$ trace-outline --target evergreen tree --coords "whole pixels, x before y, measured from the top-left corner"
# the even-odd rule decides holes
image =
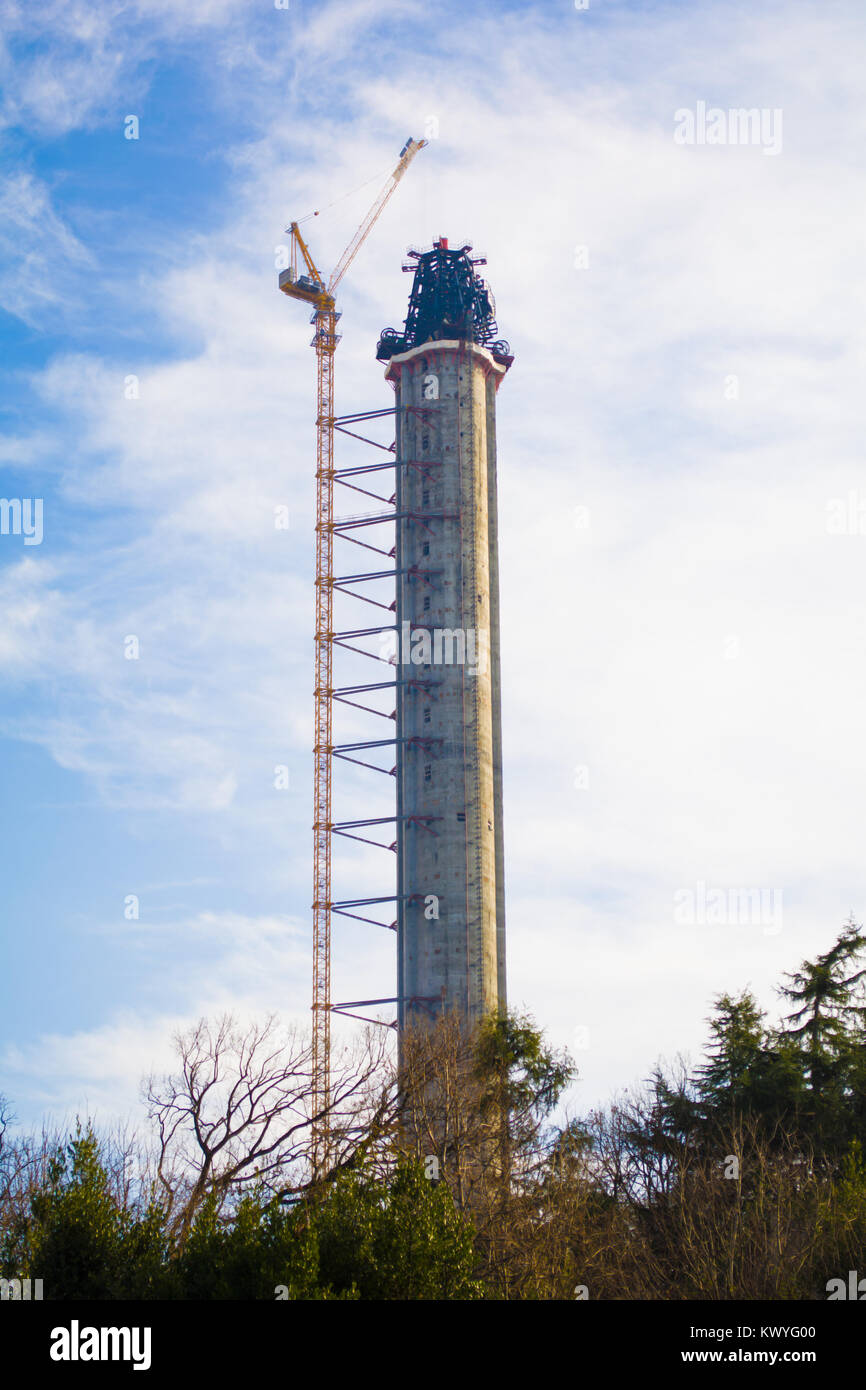
[[[457,1211],[447,1184],[429,1180],[422,1163],[405,1157],[385,1182],[371,1173],[350,1173],[341,1178],[312,1218],[319,1246],[320,1279],[336,1292],[356,1291],[359,1298],[382,1300],[469,1300],[482,1297],[482,1285],[476,1277],[472,1227]]]
[[[4,1264],[11,1270],[13,1263],[26,1276],[43,1279],[47,1299],[101,1299],[162,1297],[167,1244],[160,1207],[151,1202],[139,1213],[120,1200],[112,1188],[98,1139],[91,1127],[78,1126],[74,1139],[56,1149],[49,1164],[46,1184],[32,1192],[29,1213],[20,1224],[13,1247],[4,1251]]]
[[[797,1007],[787,1016],[779,1034],[780,1042],[799,1047],[807,1104],[808,1124],[816,1144],[829,1155],[840,1155],[855,1137],[864,1138],[862,1126],[866,1105],[864,1047],[864,1021],[866,1017],[863,984],[866,968],[856,968],[857,959],[866,947],[866,938],[853,920],[848,921],[832,947],[812,962],[804,961],[799,971],[788,974],[789,984],[781,987],[779,994]]]

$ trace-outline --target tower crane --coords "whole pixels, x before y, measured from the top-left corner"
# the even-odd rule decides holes
[[[279,273],[279,290],[312,306],[313,339],[317,364],[316,556],[314,807],[313,982],[312,1015],[312,1166],[316,1175],[325,1169],[329,1154],[331,966],[331,792],[333,620],[334,355],[342,335],[337,332],[336,290],[416,154],[428,142],[409,138],[400,152],[399,161],[325,284],[296,221],[290,224],[290,265]]]

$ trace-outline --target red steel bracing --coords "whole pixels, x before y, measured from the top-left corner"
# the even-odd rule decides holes
[[[397,742],[393,740],[375,740],[339,745],[333,744],[333,704],[342,694],[334,691],[333,672],[334,648],[338,646],[382,662],[387,659],[350,643],[356,639],[395,630],[394,625],[334,632],[334,590],[365,600],[342,585],[396,576],[395,568],[337,578],[334,573],[334,536],[339,536],[392,559],[392,553],[356,540],[350,531],[399,520],[392,501],[388,512],[336,519],[334,513],[334,483],[350,486],[334,468],[335,429],[371,445],[377,443],[344,428],[342,421],[358,422],[391,414],[394,410],[361,413],[338,419],[334,417],[333,360],[337,342],[335,310],[325,309],[317,312],[315,342],[317,353],[320,412],[317,422],[317,560],[315,669],[315,750],[313,951],[314,963],[313,1014],[313,1161],[315,1172],[325,1171],[329,1161],[330,1049],[330,1013],[361,1017],[331,1002],[331,912],[335,912],[396,931],[396,923],[382,923],[350,913],[331,902],[331,847],[334,834],[393,851],[396,846],[348,833],[365,823],[333,823],[331,764],[334,757],[392,777],[396,772],[348,755]],[[407,522],[426,526],[431,519],[446,519],[446,514],[406,515]],[[413,739],[410,743],[432,753],[434,741]],[[429,585],[432,572],[417,567],[416,578]],[[418,828],[435,834],[430,825],[417,821]],[[412,680],[420,689],[436,683]],[[396,466],[394,459],[375,468]],[[342,471],[355,477],[359,470]]]
[[[397,689],[398,679],[334,688],[332,664],[328,669],[329,702],[328,744],[330,760],[339,759],[394,778],[397,769],[378,766],[352,754],[363,754],[370,750],[398,745],[397,738],[364,740],[350,743],[333,743],[333,703],[339,701],[370,714],[393,720],[395,715],[347,698],[368,691]],[[353,644],[358,640],[397,630],[394,623],[369,628],[333,631],[333,596],[336,591],[393,611],[395,604],[378,603],[348,586],[366,582],[396,580],[397,570],[393,563],[386,569],[334,576],[333,568],[328,569],[330,602],[328,612],[329,650],[332,663],[335,648],[341,648],[393,666],[393,660]],[[346,423],[354,424],[396,413],[392,410],[367,412],[332,419],[332,442],[334,429],[393,455],[387,463],[336,470],[331,456],[331,482],[352,488],[346,479],[366,472],[398,467],[393,443],[389,448],[345,428]],[[357,540],[351,533],[357,529],[398,521],[394,498],[390,498],[386,512],[336,518],[330,511],[330,534],[358,544],[393,561],[395,554]],[[398,843],[374,840],[363,833],[375,826],[398,823],[396,815],[349,821],[333,821],[330,799],[328,805],[329,838],[335,835],[394,852]],[[328,913],[337,915],[396,932],[397,921],[385,922],[351,910],[397,900],[391,896],[328,903]],[[356,1007],[399,1002],[394,998],[328,1004],[327,1012],[371,1022],[380,1022],[353,1011]],[[406,817],[418,832],[438,834],[432,823],[441,817]],[[424,585],[432,585],[437,571],[416,566],[406,573]],[[405,684],[420,691],[432,691],[440,681],[407,676]],[[414,739],[406,741],[430,755],[440,740]],[[406,514],[408,523],[427,525],[429,515]],[[410,407],[411,413],[427,417],[431,412]],[[387,500],[380,495],[374,499],[381,502]],[[396,1027],[396,1020],[384,1025]]]

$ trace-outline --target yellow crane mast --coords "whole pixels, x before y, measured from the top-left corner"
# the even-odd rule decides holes
[[[326,1169],[329,1154],[331,966],[331,754],[332,748],[333,642],[334,355],[339,342],[335,291],[416,154],[427,142],[410,138],[401,150],[398,163],[325,284],[296,221],[290,224],[290,266],[279,273],[279,290],[311,305],[314,334],[311,342],[317,357],[316,577],[315,669],[313,964],[312,1161],[315,1174]]]

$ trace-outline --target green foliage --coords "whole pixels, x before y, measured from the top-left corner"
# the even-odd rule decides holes
[[[710,1025],[712,1040],[709,1050],[710,1060],[699,1071],[702,1081],[703,1099],[710,1105],[730,1104],[735,1107],[748,1102],[754,1087],[755,1068],[766,1042],[766,1031],[763,1024],[764,1015],[750,991],[743,991],[737,998],[725,993],[717,999]]]
[[[845,927],[830,950],[813,962],[805,961],[801,969],[790,976],[792,984],[780,990],[784,997],[800,1006],[788,1018],[788,1023],[800,1025],[788,1030],[791,1036],[802,1039],[815,1072],[812,1084],[819,1086],[822,1080],[833,1073],[834,1066],[848,1050],[850,1025],[862,1025],[866,1015],[861,992],[855,998],[855,988],[866,975],[866,969],[850,970],[851,965],[866,946],[866,938],[852,920]]]
[[[555,1051],[527,1016],[489,1017],[472,1036],[453,1025],[417,1072],[426,1130],[367,1128],[349,1164],[291,1204],[261,1188],[234,1199],[213,1193],[196,1204],[183,1240],[142,1178],[87,1126],[62,1143],[12,1145],[6,1112],[0,1107],[0,1269],[5,1277],[42,1278],[48,1299],[273,1300],[278,1295],[291,1300],[447,1300],[568,1298],[584,1283],[593,1298],[822,1298],[828,1280],[862,1267],[866,1245],[866,970],[860,967],[866,936],[850,921],[830,948],[789,976],[780,992],[791,1010],[774,1028],[749,991],[721,994],[714,1003],[705,1058],[693,1071],[656,1068],[644,1090],[624,1096],[607,1110],[555,1126],[551,1118],[575,1072],[569,1055]],[[440,1183],[428,1180],[420,1154],[442,1130]]]
[[[351,1299],[473,1299],[481,1296],[481,1285],[474,1276],[475,1255],[471,1228],[456,1210],[448,1187],[427,1180],[422,1165],[405,1159],[387,1179],[362,1172],[346,1172],[322,1193],[290,1208],[260,1192],[245,1195],[231,1214],[220,1212],[214,1195],[203,1201],[182,1250],[169,1241],[164,1212],[152,1201],[141,1211],[115,1195],[96,1133],[79,1128],[74,1138],[51,1153],[44,1181],[32,1191],[25,1219],[10,1227],[0,1252],[4,1276],[41,1277],[47,1299],[113,1299],[248,1300],[280,1297],[292,1300]]]
[[[866,1142],[863,1083],[865,1074],[863,1028],[866,1011],[862,984],[866,969],[854,969],[858,957],[866,947],[866,938],[852,920],[848,922],[831,949],[789,976],[790,984],[780,990],[783,997],[797,1006],[787,1018],[779,1036],[798,1050],[804,1094],[803,1115],[810,1134],[822,1152],[840,1160],[853,1141]]]
[[[14,1245],[4,1250],[4,1265],[10,1272],[43,1279],[49,1297],[55,1299],[100,1299],[160,1297],[163,1290],[163,1271],[167,1246],[162,1213],[153,1202],[142,1212],[136,1213],[114,1195],[94,1130],[78,1126],[75,1137],[50,1156],[46,1184],[32,1193],[29,1212],[16,1229]]]
[[[350,1173],[339,1179],[313,1217],[319,1245],[320,1278],[334,1289],[345,1293],[356,1289],[359,1298],[382,1300],[460,1300],[480,1298],[484,1290],[474,1275],[475,1257],[471,1227],[456,1211],[451,1193],[444,1183],[433,1183],[425,1177],[422,1163],[402,1158],[394,1174],[385,1183],[369,1174]]]
[[[283,1286],[289,1299],[318,1299],[330,1296],[327,1289],[320,1288],[316,1232],[273,1199],[267,1200],[260,1194],[244,1195],[230,1221],[219,1215],[215,1196],[206,1199],[194,1222],[187,1242],[170,1269],[177,1298],[197,1300],[247,1300],[275,1298],[275,1289]]]
[[[575,1075],[574,1065],[564,1052],[556,1052],[546,1044],[543,1035],[528,1017],[512,1014],[500,1016],[492,1015],[483,1021],[476,1042],[476,1070],[479,1078],[487,1083],[491,1100],[512,1112],[526,1111],[537,1118],[547,1115],[556,1105],[560,1097]]]
[[[766,1027],[763,1014],[749,990],[735,997],[725,993],[716,1000],[710,1023],[712,1039],[708,1049],[708,1060],[697,1072],[696,1110],[712,1128],[745,1116],[761,1118],[767,1132],[784,1120],[787,1128],[801,1113],[805,1089],[801,1050],[794,1039]]]
[[[791,983],[779,992],[798,1007],[775,1028],[769,1026],[751,991],[718,996],[709,1023],[711,1035],[705,1062],[690,1076],[674,1081],[657,1067],[649,1082],[653,1098],[650,1115],[641,1117],[629,1133],[634,1146],[669,1159],[684,1151],[717,1149],[722,1131],[735,1129],[747,1120],[767,1143],[792,1141],[817,1161],[839,1168],[852,1143],[866,1144],[866,1047],[862,982],[866,971],[854,968],[856,957],[866,948],[866,937],[849,921],[830,950],[788,977]]]
[[[172,1272],[179,1297],[191,1299],[239,1299],[274,1298],[277,1287],[285,1288],[288,1299],[458,1299],[480,1297],[480,1284],[473,1278],[474,1252],[471,1229],[456,1211],[448,1188],[426,1180],[422,1164],[402,1160],[387,1179],[362,1172],[345,1172],[324,1192],[290,1209],[256,1195],[244,1197],[230,1223],[219,1217],[214,1200],[205,1202]]]

